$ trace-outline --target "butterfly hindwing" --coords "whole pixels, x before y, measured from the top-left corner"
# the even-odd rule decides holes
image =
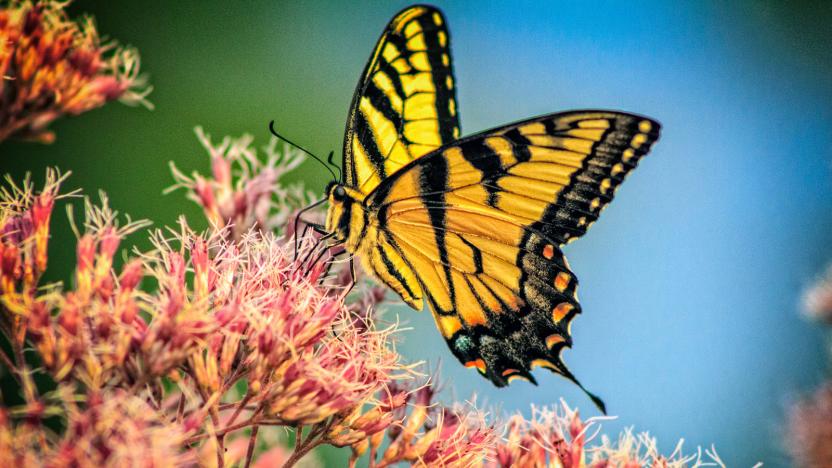
[[[379,237],[375,243],[397,259],[384,266],[389,277],[396,270],[412,292],[410,305],[418,304],[413,298],[424,294],[452,351],[466,366],[475,367],[499,387],[518,377],[534,381],[530,371],[535,366],[545,367],[575,380],[560,358],[560,350],[571,345],[570,323],[580,310],[576,295],[577,281],[561,251],[561,244],[582,235],[612,198],[616,189],[658,137],[659,124],[644,117],[609,111],[575,111],[539,117],[468,137],[419,158],[385,179],[364,203],[377,217]],[[372,269],[382,268],[373,262]]]
[[[349,113],[344,144],[345,185],[368,194],[384,179],[409,162],[459,137],[459,123],[450,50],[450,38],[441,12],[433,7],[417,5],[399,12],[390,22],[380,38],[358,84]]]

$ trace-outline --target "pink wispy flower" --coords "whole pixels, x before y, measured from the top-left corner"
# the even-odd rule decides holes
[[[494,425],[487,422],[483,413],[470,404],[447,407],[434,402],[435,390],[432,385],[426,384],[412,391],[395,384],[385,388],[381,398],[362,413],[354,415],[330,435],[330,443],[341,445],[346,442],[350,443],[353,451],[349,466],[356,466],[361,456],[367,456],[369,467],[376,468],[408,463],[414,466],[480,466],[495,446],[499,434]]]
[[[560,408],[554,407],[532,408],[532,418],[515,415],[509,419],[503,440],[497,444],[491,457],[485,463],[485,467],[529,467],[552,466],[567,468],[637,468],[641,467],[668,468],[695,468],[707,466],[725,466],[713,448],[703,451],[699,448],[695,453],[684,455],[680,441],[672,453],[665,455],[658,450],[656,440],[645,432],[636,434],[628,428],[615,439],[600,434],[600,421],[608,418],[591,418],[585,421],[580,418],[577,409],[571,408],[562,401]]]
[[[54,140],[54,134],[47,128],[53,121],[63,115],[77,115],[114,100],[151,107],[146,97],[151,91],[144,77],[139,74],[139,55],[134,49],[118,47],[114,44],[102,44],[93,21],[87,18],[77,22],[69,20],[64,10],[67,3],[53,0],[11,0],[10,4],[0,10],[0,142],[11,137],[23,138],[48,143]]]
[[[113,270],[113,263],[121,243],[127,235],[148,225],[145,221],[133,222],[129,220],[121,227],[117,220],[117,213],[109,208],[106,197],[102,195],[102,206],[93,205],[88,198],[85,202],[85,220],[82,232],[78,233],[74,289],[64,292],[57,286],[51,287],[36,298],[25,314],[27,318],[29,339],[38,351],[45,366],[58,382],[72,377],[95,389],[102,388],[118,375],[123,379],[136,326],[140,327],[138,286],[142,275],[140,266],[136,261],[126,262],[118,276]]]
[[[218,143],[212,143],[210,135],[206,134],[200,126],[195,131],[200,142],[210,155],[211,176],[204,176],[196,172],[188,176],[171,163],[171,167],[176,183],[170,190],[186,188],[189,198],[201,206],[210,224],[219,227],[230,226],[229,234],[232,238],[238,240],[253,228],[263,231],[285,229],[289,216],[294,209],[305,205],[312,200],[312,195],[308,193],[298,184],[287,186],[277,183],[283,175],[299,166],[306,159],[302,153],[286,145],[279,149],[277,139],[273,138],[262,149],[265,159],[259,156],[250,134],[235,138],[225,137]]]
[[[292,244],[255,229],[234,240],[224,228],[196,234],[183,219],[177,229],[157,230],[150,235],[155,249],[126,258],[120,269],[115,269],[115,258],[126,236],[147,226],[147,222],[120,221],[103,196],[101,206],[85,201],[85,220],[77,233],[76,266],[72,288],[55,285],[38,289],[37,281],[28,280],[30,294],[19,301],[24,264],[37,271],[37,221],[43,202],[57,198],[56,189],[42,192],[49,197],[36,196],[26,183],[26,189],[7,189],[13,195],[4,206],[4,225],[24,227],[5,230],[4,252],[29,252],[15,257],[14,268],[5,268],[12,288],[2,296],[3,304],[15,304],[16,312],[3,305],[3,319],[23,318],[25,338],[40,355],[44,367],[57,382],[98,394],[116,391],[133,395],[161,412],[161,417],[177,421],[190,441],[212,440],[224,463],[227,451],[242,428],[279,426],[316,427],[321,437],[307,440],[309,449],[322,443],[326,430],[371,401],[384,385],[412,374],[391,345],[395,327],[379,328],[369,321],[367,311],[357,314],[344,304],[344,285],[325,281],[327,266],[322,259],[298,262]],[[32,383],[27,381],[29,408],[40,408],[43,402]],[[248,391],[229,402],[227,394],[243,381]],[[299,258],[307,257],[314,244],[306,240],[299,243]],[[173,394],[161,384],[165,378],[176,384]],[[144,282],[156,285],[147,292],[138,287]],[[370,308],[373,300],[365,299],[363,305]],[[23,367],[20,376],[31,374]]]

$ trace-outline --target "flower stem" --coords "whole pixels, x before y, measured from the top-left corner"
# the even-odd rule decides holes
[[[23,382],[24,397],[27,403],[34,403],[38,400],[36,385],[32,379],[25,361],[25,358],[22,344],[16,340],[12,340],[11,346],[12,345],[16,363],[16,367],[14,368],[20,376]]]
[[[185,401],[185,394],[181,392],[180,396],[177,409],[177,422],[181,423],[182,422],[184,417]]]
[[[288,460],[284,463],[283,468],[290,468],[312,450],[323,443],[322,435],[327,433],[335,421],[335,418],[330,418],[327,422],[315,424],[308,434],[305,440],[301,439],[302,431],[302,426],[296,427],[296,441],[294,451]]]
[[[217,431],[213,434],[205,433],[193,436],[185,440],[184,444],[189,445],[195,443],[212,436],[217,436],[224,435],[231,432],[248,427],[253,425],[260,424],[260,421],[249,420],[244,422],[239,423],[232,426],[228,426],[222,429]]]
[[[302,429],[300,426],[296,431],[297,435],[295,448],[290,457],[283,465],[283,468],[291,468],[302,458],[321,443],[321,439],[317,438],[318,434],[314,434],[315,430],[309,433],[306,440],[301,442],[301,433]]]
[[[17,380],[20,385],[24,384],[23,383],[17,371],[15,364],[5,351],[0,349],[0,359],[3,363],[8,369],[10,374]]]
[[[227,423],[228,426],[234,423],[234,422],[246,406],[252,397],[252,393],[247,393],[241,402],[237,406],[237,407]]]
[[[250,468],[253,457],[259,426],[255,424],[252,429],[247,450],[246,456],[246,460],[244,468]]]

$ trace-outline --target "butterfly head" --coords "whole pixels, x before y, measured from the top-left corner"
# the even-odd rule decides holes
[[[333,181],[329,185],[326,190],[327,198],[329,202],[329,207],[326,222],[326,230],[331,233],[334,233],[336,239],[346,242],[349,247],[353,240],[357,242],[358,239],[351,239],[351,226],[361,226],[363,221],[363,210],[360,205],[363,198],[360,192]],[[354,237],[359,233],[352,233]]]

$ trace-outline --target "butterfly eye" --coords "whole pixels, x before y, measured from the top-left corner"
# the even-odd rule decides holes
[[[336,186],[332,193],[333,193],[333,197],[335,201],[343,201],[346,197],[347,195],[345,190],[342,186],[338,185],[340,186]]]

